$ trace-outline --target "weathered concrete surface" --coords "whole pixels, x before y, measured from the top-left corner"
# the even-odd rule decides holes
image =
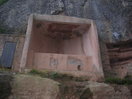
[[[59,83],[52,80],[35,76],[25,75],[15,75],[13,81],[11,83],[12,89],[11,93],[12,91],[12,93],[8,99],[32,99],[30,98],[35,99],[56,99],[59,93]]]
[[[13,33],[15,32],[18,33],[22,30],[24,34],[27,22],[28,17],[31,13],[48,14],[61,14],[70,16],[74,16],[84,18],[89,18],[95,20],[98,27],[99,34],[101,39],[106,42],[118,41],[119,40],[124,40],[132,38],[131,20],[132,16],[131,10],[132,4],[131,0],[75,0],[36,0],[9,0],[8,2],[1,6],[0,7],[0,26],[7,28]]]
[[[67,71],[73,73],[71,72],[82,71],[80,76],[83,74],[91,77],[91,75],[98,75],[97,78],[103,78],[103,73],[101,61],[100,56],[100,51],[98,38],[96,25],[94,24],[93,20],[80,18],[56,15],[46,15],[32,14],[29,18],[27,31],[26,34],[26,38],[23,51],[20,67],[20,70],[26,69],[26,68],[45,69],[61,71]],[[80,73],[75,73],[79,75]],[[54,66],[54,62],[55,60],[55,64]]]

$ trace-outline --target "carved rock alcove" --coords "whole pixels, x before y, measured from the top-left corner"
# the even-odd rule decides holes
[[[100,56],[100,52],[99,48],[97,30],[96,31],[96,26],[92,20],[86,19],[74,18],[76,17],[61,16],[55,15],[57,16],[43,15],[31,15],[29,19],[27,31],[25,44],[24,46],[20,69],[27,68],[31,68],[58,71],[56,72],[68,73],[79,76],[86,76],[92,79],[98,80],[97,79],[103,78],[103,74]]]

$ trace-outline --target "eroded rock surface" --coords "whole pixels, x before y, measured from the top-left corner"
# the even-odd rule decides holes
[[[33,13],[46,14],[60,14],[65,15],[92,19],[96,21],[97,26],[99,33],[101,39],[106,42],[111,42],[123,40],[130,39],[132,38],[132,32],[131,28],[132,22],[131,24],[132,12],[132,1],[130,0],[36,0],[9,0],[9,1],[1,6],[0,7],[0,26],[9,30],[8,33],[25,33],[26,26],[27,22],[28,16]],[[119,34],[119,38],[118,36]]]
[[[125,42],[121,42],[114,44],[107,44],[108,52],[109,59],[110,61],[110,65],[114,72],[115,71],[117,74],[117,76],[123,78],[129,75],[130,76],[132,76],[132,41],[127,41]]]
[[[13,81],[11,83],[12,89],[12,93],[10,97],[8,98],[11,99],[32,99],[30,98],[35,99],[56,99],[58,95],[59,91],[59,83],[49,79],[45,78],[37,77],[29,75],[15,75]]]
[[[132,87],[131,85],[127,86],[123,85],[110,85],[105,83],[101,83],[88,81],[84,81],[68,80],[65,79],[65,80],[58,79],[57,81],[51,79],[39,77],[39,76],[23,74],[5,73],[4,71],[4,73],[0,73],[0,98],[3,99],[44,99],[131,99],[132,97]]]
[[[131,99],[132,98],[130,90],[125,86],[116,85],[114,86],[103,83],[92,82],[88,82],[90,83],[86,86],[87,89],[88,87],[93,94],[93,98],[91,99]]]

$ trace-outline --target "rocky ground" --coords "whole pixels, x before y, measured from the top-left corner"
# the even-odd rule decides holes
[[[1,72],[0,73],[0,99],[131,99],[132,97],[132,86],[130,85],[123,85],[111,84],[107,84],[103,82],[94,82],[80,79],[74,78],[70,76],[63,75],[63,76],[59,74],[58,76],[55,74],[54,74],[50,76],[52,77],[48,78],[39,73],[39,75],[37,74],[36,76],[35,72],[23,74],[13,73],[8,71],[8,72],[3,71]]]

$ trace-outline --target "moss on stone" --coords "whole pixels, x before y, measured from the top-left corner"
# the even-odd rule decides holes
[[[48,78],[56,80],[61,80],[59,79],[64,80],[80,81],[86,81],[88,80],[83,77],[76,77],[72,75],[68,74],[58,73],[60,72],[48,71],[41,71],[33,69],[29,72],[29,74],[36,75],[40,76],[44,78]]]

